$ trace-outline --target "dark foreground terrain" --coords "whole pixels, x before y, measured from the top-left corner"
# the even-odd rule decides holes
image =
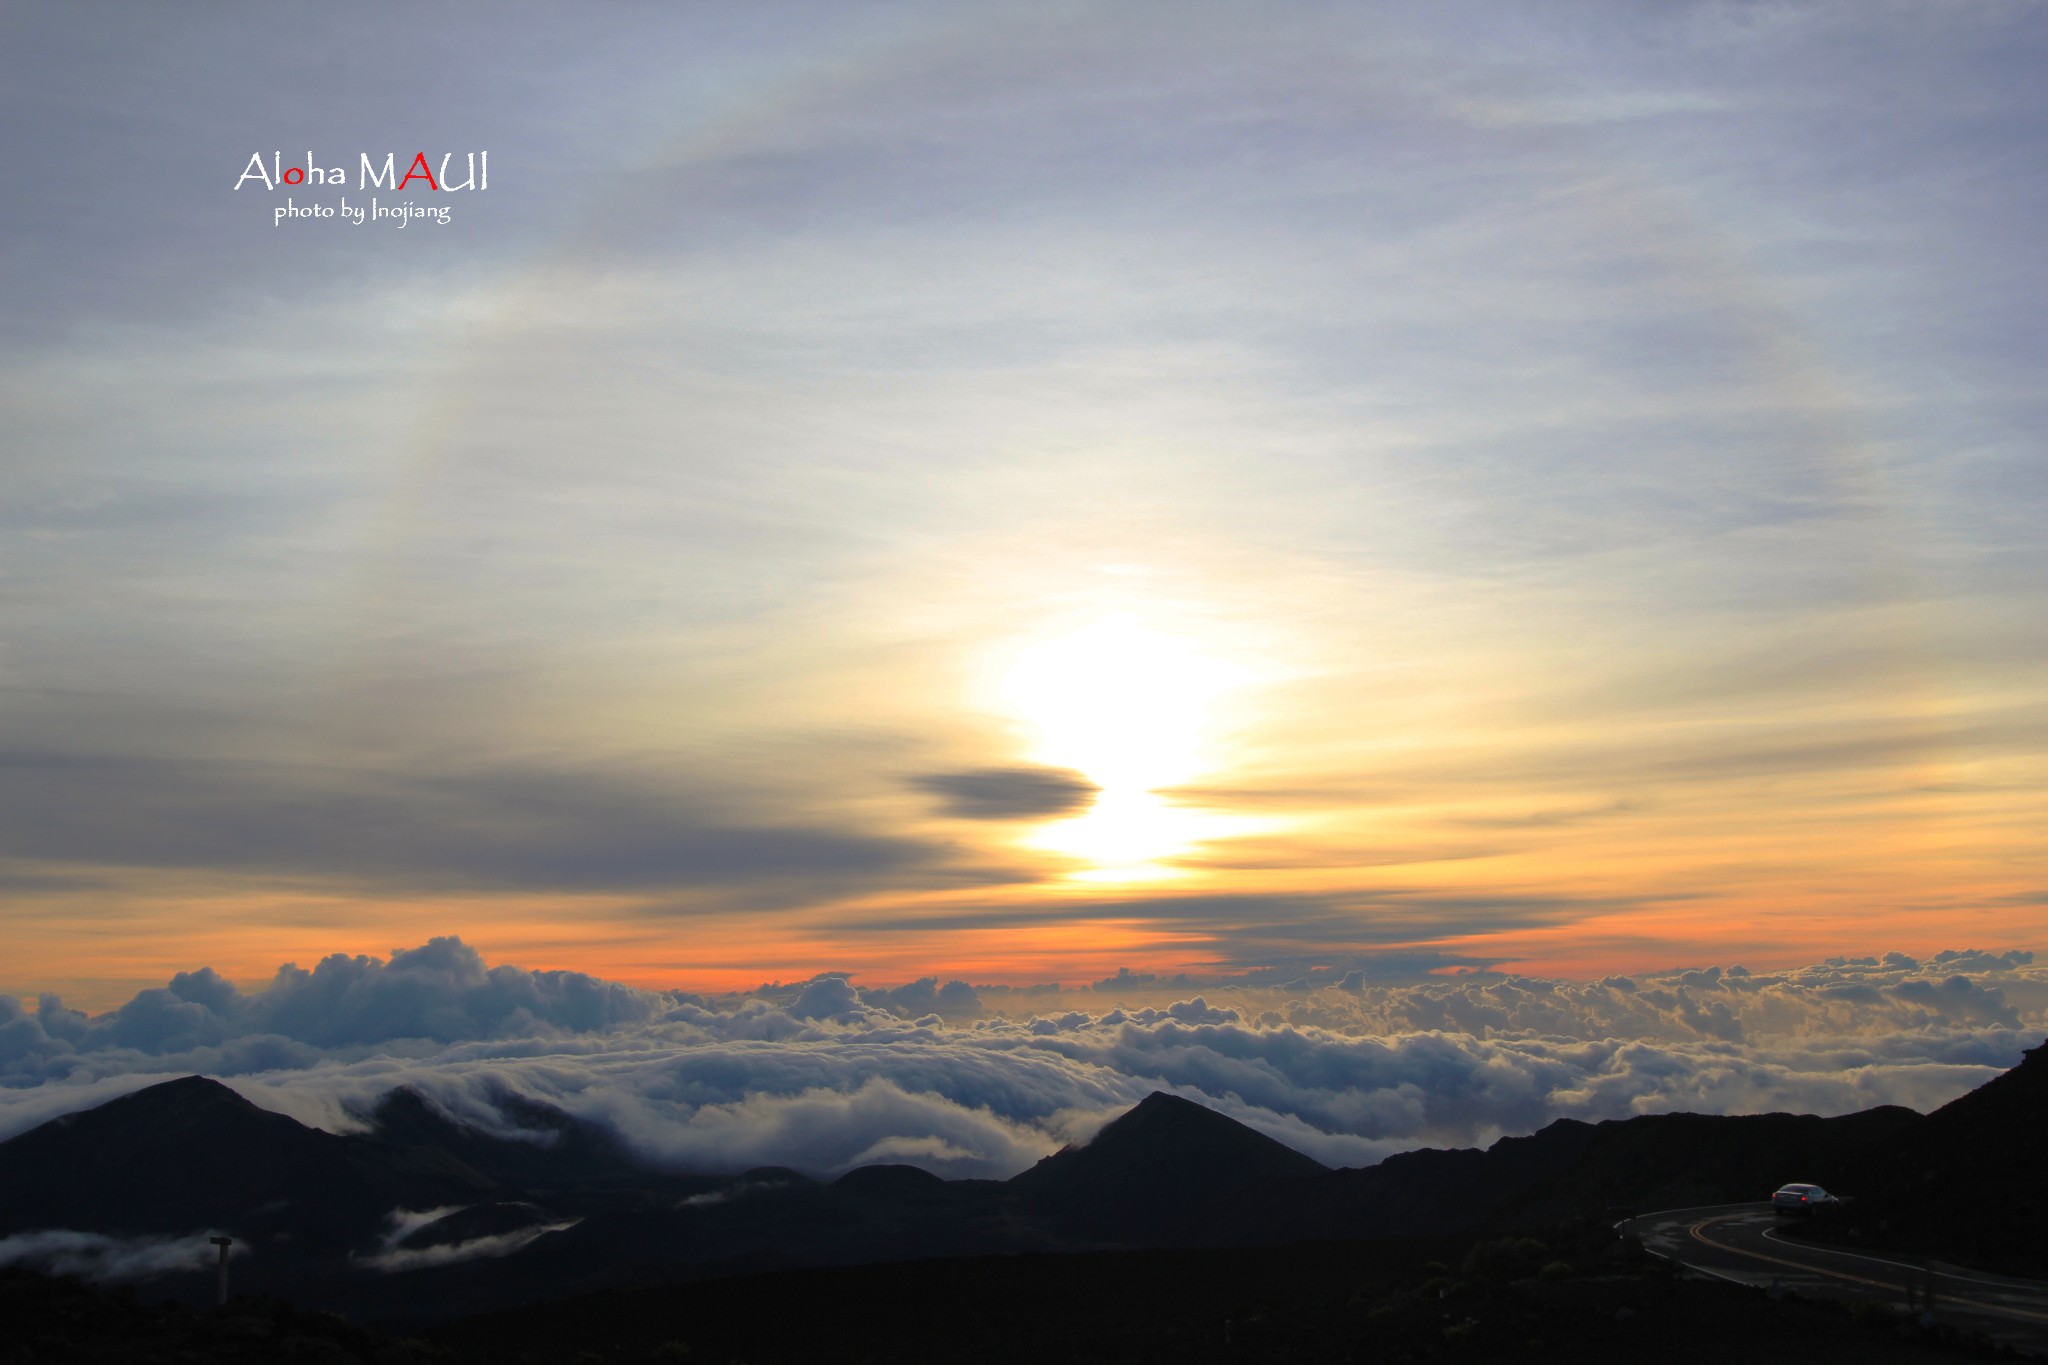
[[[1923,1255],[1999,1273],[2048,1280],[2048,1164],[2041,1147],[2048,1134],[2048,1046],[2029,1051],[2021,1065],[1902,1130],[1895,1139],[1872,1151],[1853,1185],[1842,1186],[1856,1197],[1797,1231],[1814,1239],[1862,1251]]]
[[[1893,1249],[2023,1274],[2048,1268],[2037,1231],[2048,1222],[2048,1170],[2033,1151],[2048,1126],[2048,1049],[2034,1049],[2020,1066],[1928,1117],[1892,1107],[1839,1117],[1657,1115],[1594,1125],[1567,1120],[1482,1150],[1408,1152],[1367,1170],[1331,1170],[1216,1112],[1163,1093],[1010,1181],[945,1181],[907,1166],[864,1167],[827,1183],[781,1168],[712,1176],[654,1169],[603,1129],[525,1100],[507,1106],[527,1132],[516,1140],[468,1130],[410,1091],[384,1096],[357,1136],[314,1131],[198,1076],[151,1087],[0,1143],[0,1235],[62,1232],[120,1243],[200,1247],[216,1231],[236,1238],[233,1284],[254,1297],[211,1311],[212,1275],[192,1268],[112,1292],[13,1270],[0,1279],[0,1361],[475,1361],[806,1360],[1226,1360],[1469,1359],[1870,1360],[1950,1358],[1964,1346],[1942,1326],[1904,1323],[1881,1304],[1847,1309],[1688,1280],[1616,1238],[1614,1222],[1635,1213],[1757,1199],[1792,1178],[1859,1196],[1795,1231],[1863,1250]]]
[[[1164,1093],[1151,1096],[1081,1146],[1065,1149],[1008,1181],[946,1181],[909,1166],[865,1166],[827,1183],[778,1167],[717,1176],[654,1169],[594,1124],[529,1104],[524,1141],[467,1130],[407,1090],[388,1095],[369,1116],[369,1134],[333,1135],[261,1109],[220,1083],[196,1077],[153,1086],[0,1143],[0,1236],[55,1231],[203,1246],[215,1232],[235,1238],[234,1286],[359,1319],[412,1324],[616,1288],[776,1270],[1012,1254],[1237,1247],[1539,1232],[1570,1218],[1610,1223],[1633,1212],[1754,1197],[1790,1177],[1846,1188],[1926,1119],[1896,1107],[1839,1117],[1659,1115],[1594,1125],[1568,1119],[1489,1148],[1403,1153],[1369,1169],[1332,1170],[1206,1107]],[[207,1304],[213,1276],[196,1270],[154,1281],[154,1292]]]
[[[1197,1250],[990,1257],[795,1271],[607,1293],[449,1323],[418,1339],[381,1333],[273,1300],[244,1299],[207,1313],[17,1271],[0,1273],[0,1365],[65,1362],[250,1362],[323,1362],[327,1365],[622,1365],[685,1361],[713,1365],[811,1365],[825,1359],[853,1362],[1043,1362],[1657,1361],[1680,1365],[1783,1361],[1830,1365],[2013,1359],[1985,1344],[1881,1310],[1840,1308],[1681,1276],[1603,1229],[1582,1227],[1539,1238],[1309,1244],[1257,1250]]]

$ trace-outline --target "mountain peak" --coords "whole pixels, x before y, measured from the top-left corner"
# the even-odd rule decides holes
[[[1087,1143],[1063,1149],[1009,1182],[1020,1195],[1064,1222],[1125,1239],[1148,1227],[1162,1227],[1199,1217],[1198,1211],[1252,1186],[1322,1175],[1328,1169],[1303,1154],[1204,1105],[1163,1092],[1155,1092],[1103,1128]]]
[[[1307,1161],[1305,1157],[1217,1111],[1199,1103],[1162,1091],[1154,1091],[1125,1113],[1104,1126],[1082,1149],[1089,1150],[1135,1142],[1177,1142],[1209,1140],[1238,1144],[1256,1138],[1254,1145],[1267,1144]]]
[[[220,1081],[203,1075],[195,1074],[151,1085],[130,1092],[116,1101],[147,1101],[157,1103],[220,1103],[238,1107],[257,1107],[231,1087]]]
[[[1313,1175],[1329,1169],[1305,1155],[1206,1105],[1163,1091],[1154,1091],[1127,1112],[1107,1124],[1087,1143],[1066,1149],[1061,1155],[1112,1151],[1147,1152],[1158,1156],[1187,1155],[1200,1151],[1251,1163],[1251,1168],[1275,1175]]]
[[[148,1086],[90,1109],[61,1117],[0,1144],[0,1234],[50,1227],[109,1233],[187,1233],[212,1226],[243,1236],[288,1229],[302,1244],[345,1245],[378,1226],[392,1209],[472,1202],[491,1182],[438,1151],[325,1132],[263,1108],[218,1081],[191,1076]]]
[[[154,1094],[167,1098],[199,1098],[241,1106],[258,1107],[231,1086],[222,1081],[199,1074],[195,1074],[157,1084],[135,1094]]]
[[[56,1122],[66,1127],[147,1125],[160,1135],[164,1125],[185,1125],[270,1119],[274,1117],[223,1082],[196,1074],[140,1088],[94,1107],[60,1117]]]

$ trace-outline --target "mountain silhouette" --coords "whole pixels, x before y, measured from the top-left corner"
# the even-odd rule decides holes
[[[1655,1209],[1761,1200],[1788,1181],[1805,1181],[1848,1192],[1862,1186],[1887,1145],[1925,1120],[1918,1113],[1893,1105],[1836,1117],[1785,1114],[1740,1115],[1660,1114],[1594,1124],[1570,1165],[1504,1197],[1485,1225],[1541,1227],[1576,1213],[1620,1215]]]
[[[856,1168],[833,1182],[832,1189],[843,1195],[904,1202],[921,1202],[942,1196],[948,1182],[922,1168],[898,1164],[882,1164]]]
[[[2048,1219],[2048,1175],[2041,1158],[2042,1135],[2048,1131],[2048,1043],[2026,1051],[2019,1065],[1931,1113],[1885,1152],[1867,1187],[1847,1206],[1816,1222],[1812,1232],[1817,1238],[1920,1252],[2026,1275],[2048,1275],[2048,1250],[2041,1245],[2041,1228]]]
[[[438,1149],[324,1132],[261,1108],[219,1082],[195,1076],[158,1084],[50,1122],[0,1144],[0,1233],[53,1227],[107,1233],[182,1233],[221,1227],[247,1237],[286,1229],[303,1244],[344,1245],[374,1231],[385,1214],[396,1207],[426,1207],[475,1202],[494,1188],[492,1180]]]
[[[1423,1149],[1395,1155],[1372,1167],[1341,1169],[1300,1184],[1251,1192],[1232,1199],[1226,1220],[1248,1241],[1279,1242],[1307,1239],[1431,1235],[1475,1228],[1508,1204],[1577,1167],[1595,1136],[1596,1125],[1561,1119],[1529,1137],[1503,1138],[1487,1149]]]
[[[0,1235],[44,1229],[187,1235],[223,1230],[250,1248],[236,1275],[303,1304],[417,1321],[631,1284],[670,1283],[771,1269],[1034,1252],[1260,1246],[1321,1240],[1494,1235],[1609,1222],[1650,1209],[1761,1199],[1785,1180],[1809,1180],[1860,1198],[1804,1231],[2006,1265],[2026,1263],[2028,1238],[2048,1208],[2032,1149],[2048,1115],[2048,1050],[2035,1049],[2019,1067],[1926,1118],[1892,1106],[1839,1117],[1668,1114],[1597,1123],[1566,1120],[1486,1148],[1403,1152],[1371,1168],[1335,1170],[1209,1107],[1161,1092],[1010,1180],[946,1180],[901,1164],[861,1167],[827,1183],[779,1166],[723,1175],[658,1170],[611,1131],[539,1102],[503,1097],[512,1132],[480,1132],[408,1089],[387,1094],[367,1115],[370,1133],[330,1134],[261,1108],[219,1082],[193,1077],[148,1087],[0,1143]],[[402,1226],[411,1229],[397,1249],[435,1252],[396,1263],[378,1255]]]
[[[1006,1183],[1013,1197],[1057,1226],[1121,1242],[1176,1242],[1205,1234],[1221,1205],[1248,1190],[1325,1175],[1328,1168],[1295,1150],[1205,1106],[1162,1092],[1155,1092],[1105,1127],[1089,1142],[1065,1148]]]
[[[400,1087],[383,1096],[367,1116],[377,1136],[402,1145],[429,1148],[443,1152],[498,1184],[533,1191],[637,1179],[655,1172],[611,1130],[575,1117],[558,1108],[511,1093],[497,1099],[498,1111],[516,1125],[517,1136],[498,1135],[458,1123],[412,1087]]]
[[[1234,1200],[1229,1221],[1257,1241],[1539,1231],[1573,1216],[1612,1220],[1645,1210],[1761,1200],[1780,1184],[1799,1179],[1849,1191],[1862,1185],[1900,1136],[1927,1121],[1910,1109],[1887,1106],[1835,1118],[1784,1114],[1726,1116],[1676,1113],[1596,1123],[1561,1119],[1527,1137],[1502,1138],[1487,1149],[1422,1149],[1389,1157],[1374,1167],[1338,1170],[1308,1183],[1262,1192],[1257,1200]]]

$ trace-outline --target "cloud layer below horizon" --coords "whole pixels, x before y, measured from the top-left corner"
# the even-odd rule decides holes
[[[2048,973],[2024,953],[1836,959],[1795,971],[1752,974],[1729,966],[1580,983],[1485,975],[1376,986],[1357,973],[1320,988],[1275,989],[1217,980],[1195,996],[1112,980],[1091,991],[980,991],[960,981],[865,990],[840,974],[718,998],[639,990],[574,973],[491,967],[458,939],[438,939],[387,959],[334,955],[309,970],[286,966],[265,990],[243,993],[209,970],[184,974],[94,1018],[45,997],[35,1011],[0,996],[0,1137],[166,1077],[196,1072],[221,1076],[258,1103],[332,1130],[352,1130],[377,1096],[407,1084],[468,1125],[505,1131],[508,1096],[535,1098],[606,1125],[657,1161],[706,1173],[781,1164],[822,1176],[877,1162],[906,1162],[949,1177],[1005,1177],[1096,1128],[1154,1090],[1169,1090],[1217,1108],[1331,1165],[1365,1165],[1411,1147],[1480,1145],[1567,1117],[1595,1120],[1666,1111],[1841,1113],[1889,1102],[1930,1110],[2014,1064],[2048,1026]]]

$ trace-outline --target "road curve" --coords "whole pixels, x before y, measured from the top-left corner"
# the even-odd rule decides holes
[[[1616,1231],[1639,1239],[1646,1250],[1701,1273],[1739,1283],[1819,1297],[1880,1299],[1907,1311],[1929,1312],[1942,1321],[2030,1351],[2048,1351],[2048,1283],[1991,1276],[1910,1256],[1865,1256],[1780,1236],[1784,1220],[1765,1202],[1663,1211],[1623,1221]]]

